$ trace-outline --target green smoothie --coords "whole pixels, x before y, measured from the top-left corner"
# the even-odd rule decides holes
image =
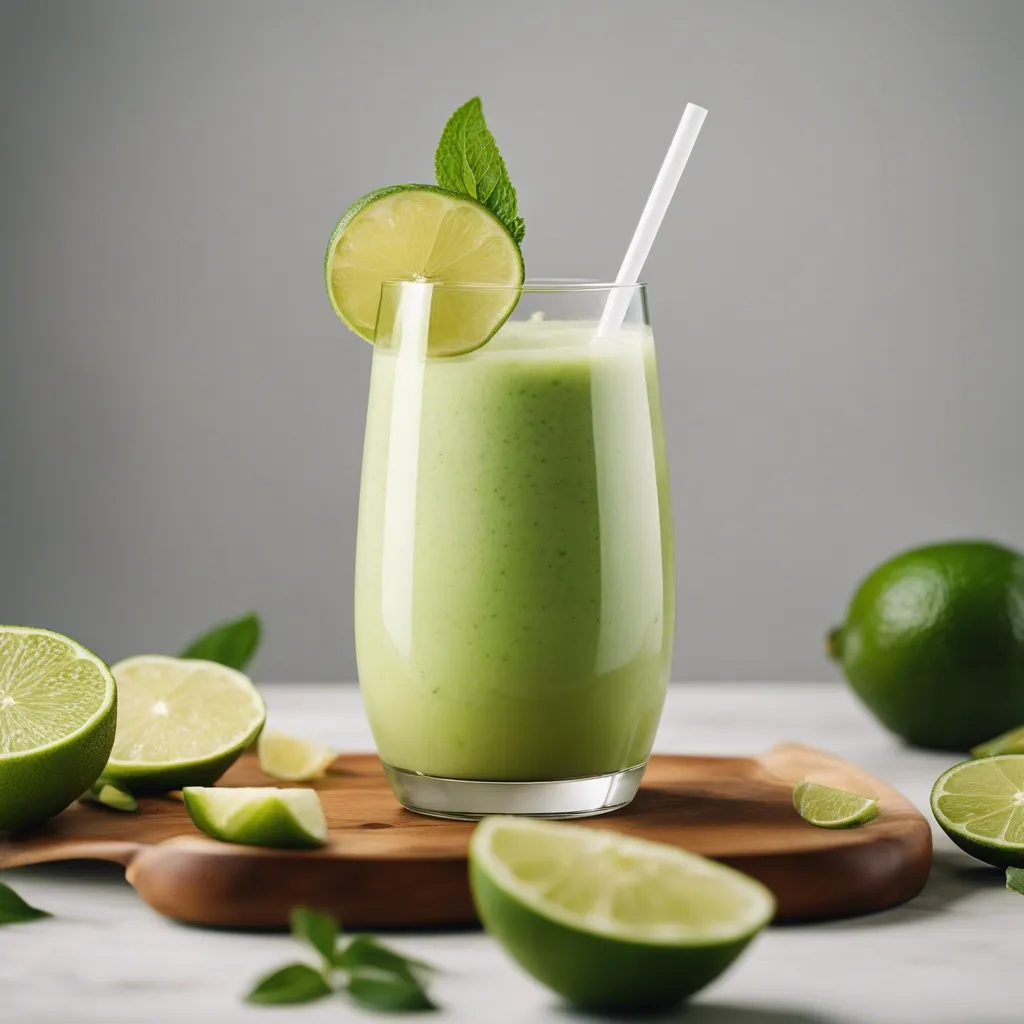
[[[464,356],[426,359],[412,351],[374,350],[359,508],[355,625],[360,682],[378,751],[395,768],[441,777],[495,781],[568,779],[610,773],[644,763],[651,750],[670,670],[674,612],[673,540],[661,409],[651,329],[636,324],[595,342],[593,322],[510,321],[482,348]]]

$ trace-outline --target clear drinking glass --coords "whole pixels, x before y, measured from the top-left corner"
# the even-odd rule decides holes
[[[645,287],[542,280],[504,291],[514,312],[493,338],[474,351],[459,355],[434,354],[451,350],[452,309],[471,312],[477,295],[496,305],[491,286],[397,283],[384,285],[375,339],[361,481],[355,587],[356,648],[360,683],[376,745],[396,797],[411,810],[444,817],[476,818],[493,812],[565,817],[599,814],[629,803],[639,786],[660,717],[670,669],[674,618],[673,536],[661,405]],[[597,338],[597,322],[613,287],[631,291],[622,328]]]

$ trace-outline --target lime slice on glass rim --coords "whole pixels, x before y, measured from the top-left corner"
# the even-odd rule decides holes
[[[314,790],[306,788],[281,789],[266,787],[238,788],[186,787],[183,791],[185,806],[194,824],[203,832],[213,838],[226,842],[265,847],[302,849],[323,846],[327,839],[327,823],[320,798]]]
[[[159,793],[189,785],[209,785],[218,779],[256,737],[265,722],[266,710],[262,697],[245,674],[214,662],[144,654],[118,662],[111,670],[117,684],[119,702],[114,746],[103,774],[105,780],[133,794]]]
[[[59,813],[90,787],[103,770],[114,739],[117,699],[114,680],[105,662],[70,638],[44,629],[15,626],[0,626],[0,829],[13,829],[37,824]]]
[[[524,262],[519,247],[507,228],[484,205],[468,197],[436,186],[408,184],[374,190],[351,205],[334,229],[326,253],[324,267],[327,294],[336,313],[353,332],[368,341],[373,341],[383,283],[393,281],[469,285],[465,288],[437,289],[432,295],[429,328],[429,355],[454,355],[474,350],[488,341],[508,318],[519,299],[518,287],[524,282]]]
[[[794,787],[793,798],[794,807],[802,818],[811,824],[821,828],[838,829],[854,827],[865,824],[875,818],[879,812],[877,800],[847,791],[804,780]]]
[[[257,745],[259,764],[264,773],[281,781],[300,782],[307,781],[322,777],[337,755],[331,748],[268,728],[261,732]]]
[[[1007,754],[963,762],[952,767],[938,778],[931,793],[931,808],[938,823],[957,846],[981,861],[1000,867],[1024,867],[1024,755]]]
[[[470,843],[470,881],[477,910],[484,926],[531,975],[575,1004],[588,1009],[637,1012],[671,1007],[718,977],[772,918],[776,904],[772,895],[762,884],[732,869],[673,846],[647,841],[606,830],[514,817],[490,817],[477,826]]]

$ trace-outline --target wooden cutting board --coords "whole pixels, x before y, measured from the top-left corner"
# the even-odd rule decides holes
[[[75,859],[107,860],[125,865],[127,878],[146,902],[162,914],[186,923],[231,927],[283,927],[291,906],[308,905],[332,912],[347,927],[467,925],[476,921],[467,883],[466,856],[472,824],[424,817],[404,810],[395,802],[374,754],[340,755],[327,777],[318,783],[330,826],[330,844],[314,852],[273,851],[220,843],[196,832],[178,795],[140,799],[140,814],[124,814],[100,806],[78,803],[44,826],[0,839],[0,869]],[[778,921],[804,921],[844,917],[882,909],[911,899],[925,885],[932,857],[929,823],[901,794],[845,761],[811,748],[786,743],[757,758],[653,756],[638,796],[627,809],[581,823],[672,843],[735,866],[764,882],[778,897]],[[881,815],[863,828],[823,831],[800,820],[791,803],[792,784],[805,778],[880,798]],[[274,785],[248,753],[225,775],[222,785]]]

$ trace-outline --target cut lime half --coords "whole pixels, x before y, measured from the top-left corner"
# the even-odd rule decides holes
[[[123,660],[112,667],[119,694],[117,730],[111,757],[103,773],[107,780],[134,794],[161,792],[186,786],[212,784],[240,756],[262,728],[266,714],[264,701],[249,679],[240,672],[213,662],[146,655]]]
[[[324,811],[318,794],[313,789],[235,788],[186,787],[183,791],[185,805],[194,824],[207,835],[225,842],[274,848],[313,848],[323,845],[327,839],[327,826]]]
[[[775,905],[772,894],[758,882],[734,870],[673,846],[649,842],[609,831],[515,817],[486,818],[475,830],[470,845],[470,881],[477,909],[484,926],[529,973],[576,1004],[591,1009],[639,1012],[673,1006],[720,975],[772,917]]]
[[[938,824],[960,848],[980,860],[999,867],[1024,867],[1024,755],[1000,755],[961,763],[950,768],[936,781],[931,794],[931,807]]]
[[[257,746],[260,768],[270,777],[284,781],[297,782],[308,781],[322,777],[336,756],[332,749],[267,727],[261,732]]]
[[[371,192],[350,206],[333,231],[325,257],[325,285],[333,308],[350,329],[366,340],[374,339],[383,282],[400,281],[470,286],[431,291],[426,352],[432,355],[450,355],[470,351],[484,344],[500,327],[514,309],[525,274],[521,250],[505,226],[483,205],[464,195],[429,185],[397,185]]]
[[[114,680],[105,662],[70,638],[44,629],[14,626],[0,626],[0,829],[13,829],[37,824],[60,812],[91,786],[102,771],[114,740],[117,700]]]
[[[879,812],[877,800],[847,791],[803,780],[795,786],[793,793],[794,806],[801,817],[810,824],[823,828],[838,829],[854,827],[865,824],[875,818]]]

